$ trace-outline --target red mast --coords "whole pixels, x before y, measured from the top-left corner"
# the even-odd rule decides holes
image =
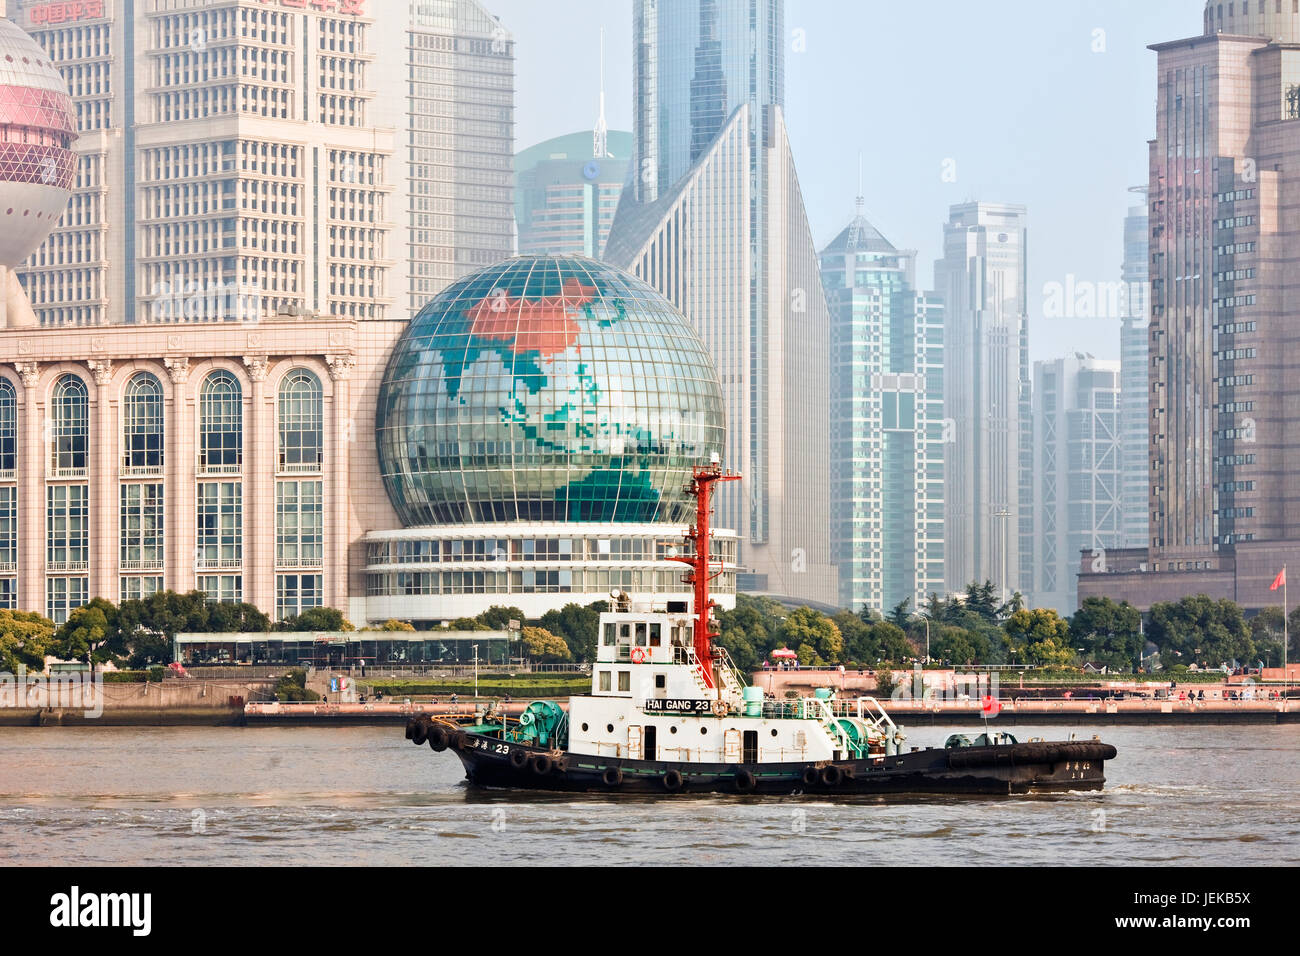
[[[737,481],[742,476],[732,473],[723,473],[720,464],[714,463],[706,467],[696,466],[693,470],[693,477],[686,491],[696,499],[696,523],[685,535],[686,541],[693,546],[693,555],[689,557],[672,557],[668,559],[686,564],[692,569],[682,580],[694,586],[694,608],[696,619],[694,627],[694,648],[704,679],[709,687],[715,687],[712,640],[719,635],[712,628],[712,610],[716,605],[709,596],[709,581],[722,570],[711,572],[710,551],[711,534],[710,527],[712,485],[716,481]]]

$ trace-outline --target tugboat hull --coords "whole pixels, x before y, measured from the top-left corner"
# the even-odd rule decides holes
[[[689,763],[624,759],[535,748],[463,731],[453,735],[448,744],[464,765],[470,784],[483,787],[556,791],[669,795],[690,793],[849,795],[903,793],[956,794],[996,794],[1098,790],[1104,787],[1104,761],[1117,755],[1114,746],[1097,742],[1034,742],[991,746],[925,750],[865,760],[747,764]]]

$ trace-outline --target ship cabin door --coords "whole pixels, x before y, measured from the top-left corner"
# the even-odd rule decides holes
[[[629,759],[638,760],[642,759],[642,728],[639,726],[628,726],[628,745],[627,750]]]
[[[758,763],[758,732],[755,730],[747,730],[743,732],[743,741],[741,762],[747,764]]]
[[[644,727],[643,736],[643,741],[644,759],[650,761],[657,760],[657,728],[653,725],[648,725]]]

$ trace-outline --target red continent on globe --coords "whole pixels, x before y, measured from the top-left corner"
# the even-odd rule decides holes
[[[577,307],[591,302],[598,290],[593,286],[586,286],[574,277],[565,281],[560,295],[530,299],[511,297],[502,290],[494,291],[467,310],[473,335],[490,340],[507,342],[512,353],[519,354],[536,352],[548,358],[568,350],[576,341],[581,327],[571,316]]]

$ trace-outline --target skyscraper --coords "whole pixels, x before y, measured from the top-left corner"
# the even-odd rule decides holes
[[[1036,490],[1034,506],[1036,537],[1031,588],[1036,606],[1051,608],[1066,616],[1077,610],[1077,579],[1081,551],[1103,566],[1106,552],[1122,544],[1120,409],[1120,363],[1077,353],[1070,357],[1034,363],[1033,424]]]
[[[821,252],[821,268],[831,320],[831,546],[839,577],[839,604],[858,610],[864,605],[885,613],[905,599],[916,609],[930,592],[943,592],[943,308],[936,295],[916,290],[914,250],[897,250],[862,215],[860,198],[857,215]]]
[[[945,578],[949,591],[961,590],[972,581],[993,580],[1009,595],[1016,591],[1029,595],[1030,537],[1032,533],[1032,455],[1029,411],[1028,320],[1026,309],[1026,209],[1019,205],[974,202],[952,206],[944,232],[944,258],[935,263],[935,289],[945,302],[944,364],[945,442]]]
[[[322,313],[357,319],[405,318],[454,276],[510,254],[512,243],[513,40],[474,0],[413,0],[396,16],[373,0],[305,4],[291,0],[173,0],[165,5],[130,0],[32,4],[9,10],[43,47],[68,84],[79,122],[77,188],[60,225],[19,273],[40,322],[51,326],[256,318],[277,312]]]
[[[1205,6],[1202,35],[1152,45],[1157,57],[1156,135],[1149,149],[1150,307],[1149,475],[1151,524],[1146,549],[1111,556],[1104,574],[1083,574],[1079,591],[1125,597],[1138,606],[1198,593],[1234,599],[1251,608],[1278,604],[1268,587],[1282,565],[1300,562],[1300,484],[1292,461],[1300,438],[1300,367],[1300,337],[1294,317],[1300,312],[1300,228],[1291,212],[1300,202],[1300,13],[1295,3],[1215,3]]]
[[[742,472],[745,480],[718,496],[717,522],[740,533],[741,561],[752,573],[741,577],[742,587],[834,604],[838,595],[829,545],[829,380],[828,315],[813,244],[784,124],[783,11],[782,0],[637,0],[634,6],[634,124],[631,168],[604,256],[649,282],[692,319],[719,367],[728,419],[726,464]]]
[[[1139,548],[1147,546],[1149,523],[1148,441],[1148,343],[1149,321],[1148,271],[1148,217],[1145,205],[1130,208],[1124,222],[1124,257],[1122,269],[1123,293],[1121,297],[1121,399],[1120,426],[1123,466],[1121,473],[1124,547]],[[1146,187],[1137,187],[1133,190],[1146,197]]]
[[[604,248],[627,173],[631,144],[630,132],[606,132],[606,155],[593,157],[592,133],[578,132],[547,140],[520,152],[515,159],[516,184],[515,206],[520,254],[557,255],[572,254],[598,258]]]

